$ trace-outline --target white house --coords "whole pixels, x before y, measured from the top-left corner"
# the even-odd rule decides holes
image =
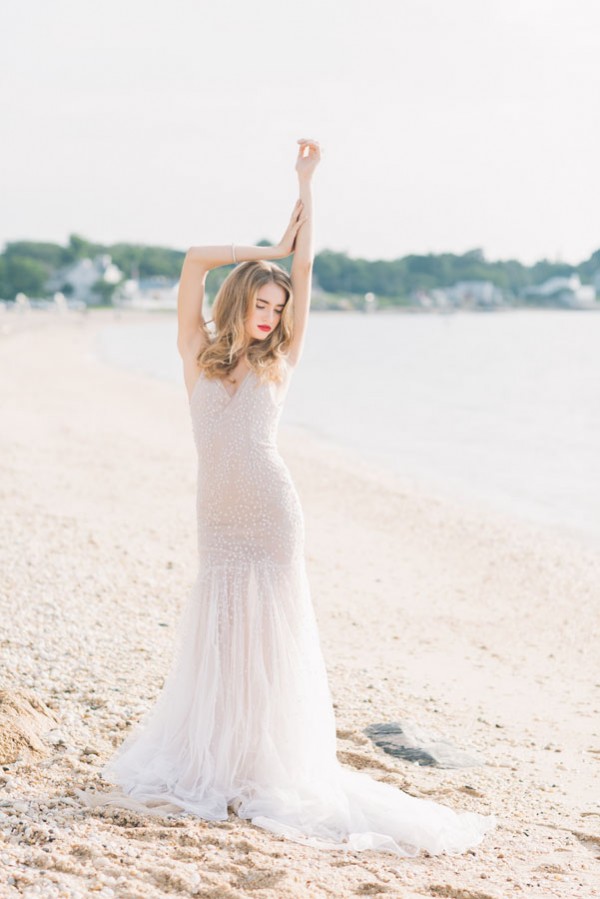
[[[123,272],[113,263],[110,254],[101,254],[92,259],[86,258],[77,261],[56,271],[46,282],[45,288],[48,293],[62,292],[67,294],[74,299],[82,301],[87,304],[98,300],[98,296],[94,293],[93,288],[98,281],[104,281],[109,284],[116,284],[123,278]]]
[[[490,281],[465,280],[448,287],[417,291],[413,292],[413,299],[425,308],[449,309],[454,308],[491,308],[501,306],[504,301],[502,291]]]
[[[176,309],[179,281],[165,276],[153,276],[139,279],[129,279],[120,284],[113,296],[113,304],[124,307],[142,309]]]
[[[558,304],[572,308],[593,308],[596,304],[596,289],[594,285],[582,285],[579,275],[575,273],[568,276],[554,276],[541,284],[526,288],[523,293],[525,297],[550,299]]]
[[[502,291],[490,281],[482,280],[466,280],[457,282],[449,288],[446,288],[446,293],[450,302],[460,306],[470,306],[489,307],[501,305],[503,301]]]

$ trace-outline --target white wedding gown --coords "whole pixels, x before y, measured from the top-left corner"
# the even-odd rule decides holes
[[[318,848],[359,850],[377,849],[411,857],[424,848],[431,854],[460,852],[477,844],[496,823],[494,816],[458,812],[429,800],[415,798],[394,787],[342,766],[337,760],[334,712],[305,568],[303,515],[297,491],[276,444],[278,424],[293,369],[286,364],[284,384],[263,383],[250,370],[232,397],[221,381],[199,376],[189,402],[198,459],[197,507],[199,570],[180,620],[175,660],[153,707],[145,714],[102,769],[103,778],[121,789],[107,793],[79,793],[89,805],[118,805],[155,814],[188,812],[203,819],[224,820],[230,809],[259,827]]]

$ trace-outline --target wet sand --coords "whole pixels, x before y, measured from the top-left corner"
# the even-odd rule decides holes
[[[343,763],[418,795],[461,809],[497,814],[499,827],[465,855],[400,859],[383,853],[336,853],[299,846],[235,818],[219,823],[153,817],[114,808],[84,808],[76,790],[108,788],[98,774],[103,762],[157,695],[171,659],[176,624],[195,574],[195,455],[184,388],[106,366],[93,353],[93,335],[115,316],[110,310],[87,313],[4,315],[0,323],[2,570],[0,606],[2,661],[1,688],[25,705],[29,695],[49,711],[32,721],[41,742],[0,768],[0,885],[0,895],[135,897],[189,896],[210,897],[442,896],[463,899],[523,897],[590,897],[600,894],[600,811],[597,788],[600,765],[598,626],[600,607],[600,552],[569,535],[527,524],[486,508],[433,496],[297,429],[281,426],[279,445],[297,486],[305,511],[307,568],[337,716],[339,758]],[[486,760],[484,766],[456,769],[423,767],[383,753],[362,731],[371,724],[405,719]]]

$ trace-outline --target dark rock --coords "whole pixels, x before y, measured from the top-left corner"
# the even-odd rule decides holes
[[[373,724],[364,729],[364,733],[379,747],[392,756],[405,759],[423,766],[434,766],[442,768],[459,768],[485,765],[484,760],[476,754],[462,751],[449,742],[436,736],[424,733],[412,721],[404,720],[396,722]]]

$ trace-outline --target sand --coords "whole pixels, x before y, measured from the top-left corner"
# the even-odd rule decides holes
[[[482,899],[512,897],[588,897],[600,895],[600,752],[598,642],[600,599],[600,551],[571,535],[531,525],[484,507],[430,494],[296,428],[281,426],[279,446],[297,485],[305,512],[307,566],[337,717],[339,758],[343,763],[408,791],[461,809],[497,814],[500,826],[475,849],[461,855],[402,859],[382,852],[348,853],[311,849],[274,836],[232,815],[226,823],[151,817],[114,808],[85,808],[77,798],[77,789],[108,789],[98,773],[104,761],[157,695],[170,662],[176,623],[195,573],[195,454],[184,388],[107,366],[93,353],[94,334],[116,316],[107,312],[5,314],[0,321],[1,463],[1,689],[25,710],[36,707],[35,728],[0,769],[0,896],[98,897],[286,897],[374,896]],[[483,766],[458,769],[424,767],[387,755],[362,733],[368,724],[407,720],[486,760]]]

